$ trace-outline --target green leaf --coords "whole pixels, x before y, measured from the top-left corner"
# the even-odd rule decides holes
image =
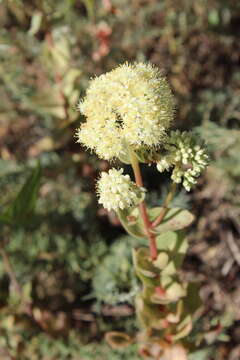
[[[140,222],[139,217],[139,213],[138,208],[131,209],[130,207],[130,209],[118,210],[118,216],[120,220],[122,225],[127,232],[134,237],[142,239],[147,237],[144,235],[143,224]]]
[[[169,261],[169,257],[167,253],[163,252],[160,252],[158,255],[157,259],[153,262],[155,266],[161,270],[165,268],[166,268],[167,265]]]
[[[137,249],[133,249],[133,262],[136,273],[139,278],[144,284],[144,285],[151,286],[156,286],[157,283],[154,282],[160,278],[158,277],[160,272],[158,268],[154,266],[151,260],[150,261],[149,250],[146,248],[141,248]]]
[[[175,282],[173,281],[171,285],[167,287],[166,293],[167,291],[167,296],[170,300],[174,302],[185,296],[186,296],[186,290],[184,284],[180,283],[175,281]]]
[[[163,329],[163,319],[165,318],[166,314],[161,308],[158,304],[152,304],[148,302],[150,301],[145,301],[141,295],[137,295],[136,300],[136,309],[137,317],[139,321],[143,327],[149,327],[154,328],[159,330]]]
[[[194,215],[192,214],[187,210],[179,208],[169,208],[171,209],[167,209],[167,211],[162,221],[159,225],[154,228],[154,232],[158,233],[158,234],[169,231],[173,231],[180,230],[190,225],[194,220]],[[159,208],[155,208],[148,210],[148,213],[151,221],[154,221],[164,208],[158,207]]]
[[[190,332],[192,329],[192,320],[191,315],[187,315],[183,320],[177,327],[177,331],[176,335],[173,336],[173,340],[176,341],[182,338],[187,336]]]
[[[168,232],[157,236],[157,246],[158,250],[163,250],[167,252],[169,256],[170,260],[171,259],[165,269],[163,269],[162,275],[169,275],[174,274],[179,267],[181,267],[184,257],[188,248],[188,244],[187,239],[183,231],[170,231]]]
[[[152,303],[159,304],[164,304],[173,303],[177,301],[186,295],[186,290],[184,284],[182,284],[170,277],[161,277],[160,280],[160,286],[158,286],[152,289],[152,294],[150,295],[150,299]]]
[[[194,219],[194,216],[187,210],[182,209],[178,208],[173,208],[168,210],[161,224],[153,230],[158,234],[164,233],[166,232],[180,230],[190,225]],[[141,217],[138,208],[130,208],[125,210],[119,210],[118,215],[121,222],[126,231],[131,235],[137,238],[146,238],[146,235],[144,233],[144,225]],[[147,210],[151,222],[155,220],[162,210],[164,208],[158,207],[150,209]]]
[[[13,202],[4,213],[0,215],[0,222],[10,225],[17,225],[24,224],[28,221],[28,217],[33,213],[35,206],[37,198],[40,185],[41,171],[40,166],[37,166],[27,180],[18,194],[16,198]]]

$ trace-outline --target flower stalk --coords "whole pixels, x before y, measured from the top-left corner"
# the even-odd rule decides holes
[[[163,204],[162,209],[159,215],[151,224],[151,228],[155,228],[156,226],[160,225],[160,224],[164,218],[168,210],[168,208],[174,196],[176,191],[177,185],[176,183],[171,183],[169,192],[168,193]]]
[[[157,250],[156,239],[155,235],[151,232],[151,229],[152,225],[148,217],[147,210],[147,208],[144,199],[139,205],[139,209],[144,225],[144,229],[147,237],[149,241],[150,253],[151,258],[152,260],[156,260],[158,254]],[[135,155],[133,150],[130,150],[130,155],[131,163],[134,173],[135,179],[137,186],[141,187],[142,189],[143,185],[143,182],[140,168],[138,159]]]

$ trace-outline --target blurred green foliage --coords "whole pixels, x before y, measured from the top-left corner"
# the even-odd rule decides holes
[[[99,343],[105,330],[135,328],[132,304],[138,285],[132,270],[130,247],[140,243],[125,236],[114,214],[108,214],[97,206],[94,190],[96,177],[99,171],[107,168],[107,164],[88,154],[75,143],[72,135],[82,118],[76,110],[76,103],[85,90],[90,77],[108,70],[125,61],[151,61],[161,67],[168,77],[177,100],[177,125],[185,130],[196,126],[208,144],[212,159],[212,163],[195,192],[189,197],[181,193],[175,201],[185,206],[190,202],[197,217],[192,234],[193,246],[202,238],[210,245],[213,241],[221,243],[221,238],[232,228],[236,235],[239,230],[240,128],[240,109],[239,94],[240,78],[239,57],[240,49],[239,36],[240,4],[233,0],[177,0],[135,0],[131,2],[124,0],[87,1],[73,0],[32,0],[1,0],[0,5],[0,91],[1,95],[0,114],[0,177],[1,191],[0,214],[7,213],[39,161],[42,175],[34,214],[31,205],[26,210],[28,223],[17,227],[1,224],[1,240],[25,299],[32,305],[31,316],[15,304],[13,283],[6,272],[6,264],[0,260],[0,317],[0,357],[4,359],[121,359],[134,358],[135,349],[111,352],[107,346]],[[166,186],[160,174],[153,179],[151,168],[145,168],[145,181],[154,194],[147,199],[152,204],[158,206],[164,196]],[[215,342],[215,359],[227,359],[235,343],[233,339],[225,353],[221,351],[221,342]],[[220,258],[211,276],[222,282],[221,273],[224,259]],[[214,306],[203,326],[207,329],[207,322],[218,316],[219,308]],[[236,281],[231,280],[231,295],[239,285]],[[208,260],[197,253],[208,270]],[[195,271],[205,271],[204,265],[199,269],[195,264]],[[198,359],[210,359],[205,351],[205,358],[198,354]],[[228,326],[228,332],[232,331],[232,321]],[[233,264],[232,277],[237,272]]]

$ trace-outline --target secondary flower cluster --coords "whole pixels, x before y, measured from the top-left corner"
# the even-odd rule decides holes
[[[78,141],[87,147],[96,152],[99,157],[108,160],[119,157],[123,151],[126,143],[136,149],[142,146],[154,147],[160,144],[164,140],[166,132],[169,128],[174,116],[174,99],[172,93],[165,77],[163,77],[157,68],[150,64],[140,63],[130,64],[126,63],[118,67],[112,71],[92,79],[85,98],[81,100],[78,107],[80,111],[86,118],[86,122],[81,125],[77,132]]]
[[[175,183],[179,183],[183,182],[183,185],[187,191],[190,191],[191,187],[197,183],[196,179],[206,167],[208,164],[209,159],[205,149],[199,142],[197,136],[190,132],[182,132],[178,131],[172,131],[164,147],[167,153],[157,164],[157,168],[161,173],[165,170],[169,171],[173,166],[173,171],[171,177]]]
[[[103,207],[110,211],[111,209],[116,211],[120,209],[122,210],[138,204],[143,200],[145,189],[138,187],[135,183],[131,181],[129,175],[123,175],[123,169],[118,170],[113,168],[108,171],[110,172],[102,172],[101,176],[97,184],[97,192],[99,196],[99,203],[103,205]]]

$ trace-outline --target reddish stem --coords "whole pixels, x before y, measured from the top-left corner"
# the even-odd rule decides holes
[[[139,205],[139,209],[143,222],[146,235],[149,241],[150,252],[151,258],[152,260],[156,260],[158,254],[155,235],[151,232],[151,227],[152,225],[148,217],[146,205],[144,201],[142,201]],[[139,163],[134,153],[132,151],[131,154],[131,162],[134,173],[136,183],[139,187],[143,187],[143,182],[140,168]]]

